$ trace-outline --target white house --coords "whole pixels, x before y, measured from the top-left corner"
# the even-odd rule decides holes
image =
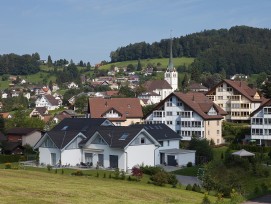
[[[178,165],[186,165],[189,161],[195,164],[195,151],[179,150],[179,142],[181,137],[165,125],[135,125],[127,127],[111,126],[113,124],[105,119],[83,119],[73,118],[75,119],[66,119],[58,125],[52,130],[46,133],[41,140],[34,147],[39,148],[40,156],[40,163],[55,165],[60,161],[62,165],[69,164],[73,166],[83,163],[87,163],[93,166],[97,165],[104,168],[119,168],[125,171],[132,169],[133,166],[142,164],[154,166],[159,164]],[[67,120],[69,120],[69,126]],[[83,121],[89,121],[88,123]]]
[[[257,109],[253,112],[251,114],[251,140],[255,140],[258,145],[260,145],[271,146],[271,99],[268,100],[268,101],[263,104]]]
[[[53,110],[57,109],[62,105],[62,101],[61,99],[57,100],[57,99],[50,95],[43,95],[39,96],[35,102],[37,108],[38,107],[46,107],[48,111],[49,110]]]
[[[76,83],[72,82],[67,85],[67,86],[69,89],[74,88],[78,88],[78,85]]]

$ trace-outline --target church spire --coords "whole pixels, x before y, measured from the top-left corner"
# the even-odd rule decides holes
[[[172,38],[170,35],[170,55],[169,59],[168,68],[167,67],[168,71],[172,72],[174,68],[173,65],[172,49]]]

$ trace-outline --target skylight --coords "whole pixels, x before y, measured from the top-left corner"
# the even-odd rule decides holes
[[[130,135],[127,133],[123,133],[123,135],[118,139],[121,140],[126,140],[126,138]]]
[[[61,130],[65,130],[63,131],[67,130],[68,126],[64,126]]]

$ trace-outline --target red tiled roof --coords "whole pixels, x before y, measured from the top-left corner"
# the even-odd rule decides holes
[[[259,99],[255,99],[254,96],[257,92],[258,91],[254,88],[249,87],[245,81],[237,81],[226,79],[223,80],[211,89],[211,90],[206,93],[206,95],[212,94],[218,86],[219,86],[224,82],[229,85],[236,91],[238,92],[249,100],[253,102],[264,102],[262,101],[266,99],[263,97],[262,97]]]
[[[151,92],[157,89],[172,89],[172,88],[169,83],[165,80],[151,80],[153,81],[149,81],[145,82],[143,86],[146,88],[146,91]]]
[[[108,118],[111,120],[126,120],[126,118],[141,118],[143,117],[142,108],[140,104],[140,100],[137,98],[113,98],[109,99],[99,98],[90,98],[89,101],[89,109],[91,118],[102,118],[105,113],[113,109],[114,109],[121,114],[121,118]]]
[[[206,97],[203,93],[195,92],[183,93],[179,92],[176,92],[172,93],[168,96],[155,107],[154,109],[157,109],[163,105],[167,99],[175,95],[177,97],[186,105],[191,109],[201,116],[203,119],[207,120],[218,119],[222,119],[223,117],[223,115],[227,115],[227,112],[226,112],[212,101]],[[218,115],[208,115],[208,113],[212,106],[218,113]]]

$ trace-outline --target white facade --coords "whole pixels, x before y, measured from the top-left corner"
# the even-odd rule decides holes
[[[170,84],[172,88],[172,92],[175,92],[173,91],[178,90],[178,73],[175,69],[172,71],[167,70],[164,74],[164,79]]]
[[[223,143],[224,141],[222,137],[221,124],[220,119],[214,119],[207,123],[209,125],[206,125],[206,120],[200,115],[185,104],[177,97],[174,95],[168,98],[160,108],[154,110],[150,115],[145,118],[145,124],[159,124],[164,123],[178,134],[182,136],[182,140],[191,140],[191,137],[194,135],[200,138],[204,138],[208,140],[213,139],[216,145]],[[218,114],[214,108],[210,108],[209,115],[216,115]]]
[[[59,149],[55,148],[49,148],[39,147],[39,162],[40,164],[49,165],[55,165],[59,162],[61,158],[60,157],[61,154]]]
[[[36,107],[46,107],[48,111],[49,110],[54,110],[59,108],[61,104],[61,103],[60,101],[58,105],[54,105],[50,103],[44,95],[41,96],[41,97],[37,99],[35,103],[36,105]]]
[[[270,105],[264,107],[254,114],[251,118],[251,138],[252,140],[256,140],[256,143],[259,145],[271,146],[271,107]]]

